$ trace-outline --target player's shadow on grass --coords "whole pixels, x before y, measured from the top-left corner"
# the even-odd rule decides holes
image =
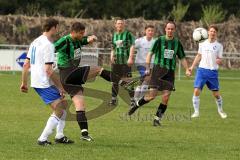
[[[86,117],[87,115],[88,120],[95,119],[104,115],[112,111],[117,107],[119,107],[119,105],[114,106],[110,106],[109,103],[109,101],[111,97],[111,93],[103,91],[90,88],[84,88],[84,96],[99,99],[102,101],[100,104],[96,104],[96,106],[91,110],[86,112]],[[67,102],[67,107],[66,112],[67,110],[67,116],[66,121],[76,121],[76,113],[72,113],[70,110],[71,105],[74,109],[75,108],[73,105],[72,100],[68,99]],[[129,95],[127,91],[121,87],[119,89],[119,96],[126,104],[130,105],[130,99]],[[86,107],[87,109],[87,106]],[[127,110],[126,111],[127,113]]]

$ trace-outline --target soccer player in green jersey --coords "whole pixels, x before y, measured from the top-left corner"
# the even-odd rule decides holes
[[[85,30],[85,26],[79,22],[75,22],[71,27],[71,33],[59,39],[55,44],[55,48],[57,55],[57,63],[60,75],[61,82],[64,89],[71,97],[75,107],[77,115],[76,118],[79,126],[81,130],[82,137],[80,138],[83,140],[92,141],[93,139],[88,134],[88,125],[87,118],[85,114],[85,108],[83,96],[83,89],[82,85],[89,79],[95,78],[98,74],[103,78],[108,81],[112,81],[112,77],[116,80],[115,82],[121,85],[124,81],[120,80],[120,77],[116,76],[112,73],[98,66],[80,66],[81,58],[81,47],[90,43],[92,43],[97,40],[97,37],[93,35],[91,36],[84,36]]]
[[[125,78],[131,77],[131,67],[134,62],[134,46],[135,40],[134,36],[130,32],[125,29],[125,22],[123,19],[119,18],[115,20],[115,31],[112,38],[112,44],[111,59],[112,69],[113,73],[124,79]],[[117,103],[117,96],[119,88],[118,83],[113,83],[112,88],[112,98],[109,104],[112,105],[116,105]],[[132,90],[129,94],[131,98],[131,102],[133,102],[134,98],[134,89],[132,89]],[[113,81],[117,81],[114,78]]]
[[[155,55],[153,69],[151,75],[150,86],[150,90],[148,94],[147,94],[139,100],[135,102],[135,103],[129,111],[128,114],[131,115],[141,106],[149,102],[154,99],[157,95],[158,91],[162,91],[162,101],[159,106],[156,113],[153,123],[154,126],[160,126],[160,121],[163,115],[167,108],[168,101],[170,97],[171,93],[174,89],[174,73],[176,65],[176,58],[178,57],[181,61],[186,71],[186,75],[189,76],[191,75],[187,62],[185,58],[185,54],[181,43],[178,38],[174,37],[174,33],[176,29],[175,23],[171,21],[166,23],[165,28],[166,35],[159,37],[154,43],[146,59],[146,74],[149,74],[149,69],[152,55]]]

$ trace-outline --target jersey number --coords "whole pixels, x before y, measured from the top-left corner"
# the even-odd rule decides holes
[[[31,64],[35,64],[35,58],[36,48],[37,47],[33,46],[31,52],[31,59],[30,57]]]

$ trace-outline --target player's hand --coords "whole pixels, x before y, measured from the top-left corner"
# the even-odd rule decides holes
[[[133,58],[129,57],[127,64],[128,62],[128,66],[132,66],[133,64]]]
[[[216,61],[217,64],[220,65],[222,64],[222,62],[221,58],[217,58]]]
[[[188,69],[191,73],[191,75],[194,69],[194,67],[192,66]]]
[[[187,69],[185,73],[187,77],[190,77],[192,75],[192,71],[189,69],[191,68]]]
[[[24,93],[27,93],[28,91],[28,86],[27,85],[22,83],[20,87],[20,91]]]
[[[60,90],[59,88],[59,93],[60,93],[62,100],[64,98],[67,93],[62,87]]]
[[[92,43],[96,41],[97,41],[97,37],[94,35],[90,36],[89,35],[87,41],[90,43]]]

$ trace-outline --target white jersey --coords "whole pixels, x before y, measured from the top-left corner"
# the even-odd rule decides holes
[[[208,39],[201,43],[199,43],[199,48],[198,53],[201,54],[201,60],[199,66],[199,67],[212,70],[217,70],[219,66],[218,65],[216,62],[217,57],[218,58],[222,58],[223,52],[223,45],[216,41],[211,43],[210,43]]]
[[[45,66],[46,63],[50,63],[50,64],[54,62],[54,46],[52,42],[48,40],[47,36],[41,35],[32,42],[29,49],[27,56],[30,60],[31,70],[31,87],[38,88],[47,88],[53,85],[46,73]]]
[[[154,43],[154,39],[152,38],[149,42],[146,37],[146,36],[139,38],[135,40],[135,47],[137,51],[137,53],[135,61],[136,65],[145,65],[146,63],[146,59],[147,55],[150,50],[153,43]],[[154,56],[153,58],[152,56],[152,60],[151,63],[153,63]]]

